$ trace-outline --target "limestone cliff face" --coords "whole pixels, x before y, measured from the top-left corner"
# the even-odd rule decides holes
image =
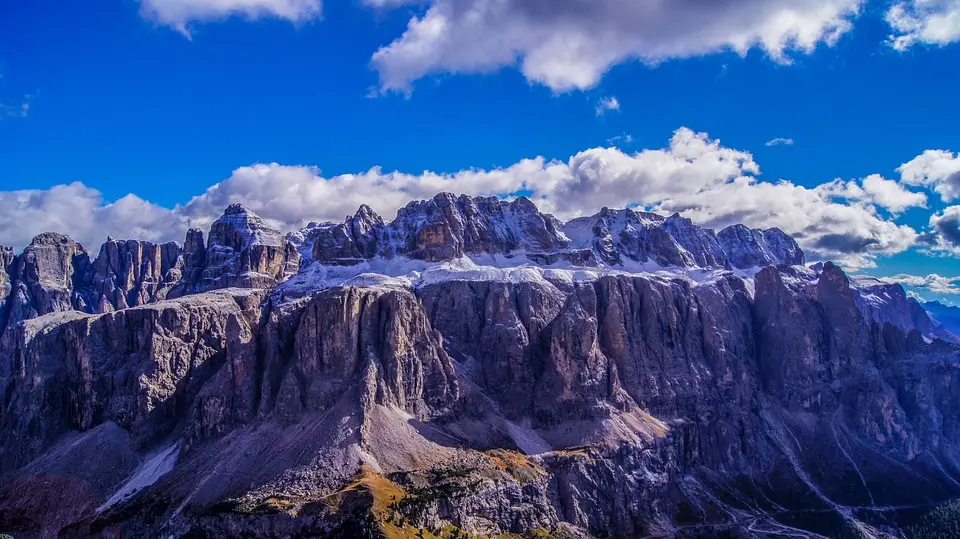
[[[18,329],[14,340],[4,342],[1,351],[4,361],[0,368],[0,386],[6,398],[0,414],[0,444],[3,448],[2,474],[25,465],[68,432],[83,432],[110,422],[130,432],[138,447],[147,447],[165,437],[181,420],[195,396],[216,373],[255,358],[253,332],[258,324],[260,297],[239,291],[236,297],[226,294],[212,294],[101,315],[74,313],[50,314],[29,320]],[[236,373],[239,380],[252,379],[253,369],[250,364],[247,371]],[[251,410],[236,410],[238,417],[248,417]]]
[[[293,244],[285,240],[279,231],[271,228],[258,216],[241,205],[235,204],[228,207],[222,217],[213,223],[204,255],[202,272],[194,286],[197,291],[202,291],[233,287],[252,288],[271,288],[296,273],[299,268],[300,256]]]
[[[273,512],[246,512],[266,500],[290,499],[300,517],[283,525],[291,533],[344,522],[342,512],[304,518],[307,505],[339,491],[361,464],[386,473],[409,493],[393,509],[418,526],[455,526],[478,533],[522,532],[537,527],[567,526],[582,533],[648,534],[683,526],[690,507],[700,507],[699,525],[736,525],[730,514],[778,525],[745,500],[804,508],[835,507],[840,524],[852,518],[842,507],[917,505],[957,496],[953,464],[960,439],[960,413],[952,397],[960,387],[956,349],[941,341],[926,345],[919,333],[865,319],[856,302],[856,290],[838,267],[827,264],[818,277],[806,269],[769,267],[757,275],[755,301],[741,279],[730,276],[702,284],[664,278],[613,276],[581,283],[445,281],[420,289],[341,287],[276,307],[264,292],[210,292],[102,315],[53,313],[23,323],[4,347],[2,434],[4,477],[9,487],[41,489],[28,478],[52,473],[55,463],[95,444],[133,462],[106,485],[79,474],[91,507],[57,516],[82,534],[97,529],[233,535],[241,524],[249,533],[273,534]],[[123,484],[160,461],[171,467],[133,494]],[[8,514],[24,515],[24,503],[0,492],[0,503]],[[455,489],[459,502],[445,506],[431,489]],[[924,486],[920,499],[893,484]],[[236,500],[234,513],[217,513],[223,500]],[[488,452],[492,449],[527,452],[526,458]]]
[[[762,267],[781,264],[788,265],[804,265],[804,254],[794,239],[778,228],[773,228],[766,230],[756,229],[752,230],[743,225],[733,225],[722,230],[717,234],[717,238],[733,266],[740,268]]]
[[[95,298],[94,303],[97,312],[107,312],[152,303],[165,298],[170,288],[182,278],[181,246],[173,242],[161,245],[135,240],[118,241],[110,238],[102,246],[99,254],[93,263],[92,291]]]
[[[5,320],[0,320],[0,329],[43,314],[73,310],[86,311],[92,309],[89,287],[92,277],[91,263],[86,249],[63,234],[47,233],[36,236],[19,256],[11,257],[9,251],[3,254],[7,284],[2,287],[7,288]]]
[[[458,387],[452,361],[441,346],[439,333],[431,327],[417,300],[410,292],[399,290],[367,289],[348,287],[324,292],[313,299],[304,307],[292,337],[292,357],[273,356],[266,366],[268,378],[279,384],[267,398],[280,413],[291,415],[327,410],[341,398],[346,388],[362,379],[371,403],[400,409],[424,421],[448,411],[458,398]]]
[[[534,204],[523,196],[509,203],[494,197],[468,197],[442,193],[429,200],[412,202],[400,209],[395,220],[386,225],[382,218],[365,205],[344,223],[321,231],[314,248],[313,259],[333,264],[352,264],[378,256],[389,258],[401,256],[432,262],[452,259],[467,255],[497,254],[510,255],[518,251],[540,254],[558,252],[570,243],[559,231],[559,222],[551,216],[540,213]]]
[[[11,265],[14,259],[13,249],[5,246],[0,246],[0,332],[2,332],[5,325],[8,297],[9,299],[12,286],[10,276],[8,273],[8,269]]]

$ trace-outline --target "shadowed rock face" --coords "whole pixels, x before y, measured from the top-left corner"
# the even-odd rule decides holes
[[[381,217],[374,212],[369,206],[362,205],[353,217],[342,224],[324,228],[317,231],[313,249],[313,259],[329,263],[348,265],[377,256],[381,248],[381,244],[388,241],[388,233]]]
[[[6,265],[7,283],[4,287],[9,290],[6,300],[6,320],[0,320],[0,327],[13,325],[30,318],[48,313],[75,310],[85,311],[91,309],[89,287],[92,277],[92,270],[89,256],[83,247],[63,234],[45,233],[35,237],[19,256],[11,258],[8,250],[3,256]]]
[[[734,225],[720,231],[717,235],[717,239],[734,267],[745,268],[762,267],[781,264],[788,265],[804,265],[804,254],[794,239],[776,227],[766,230],[756,229],[752,230],[742,225]]]
[[[161,245],[134,240],[118,241],[111,238],[101,248],[100,252],[93,264],[93,277],[92,287],[95,297],[96,312],[107,312],[152,303],[164,298],[171,287],[182,278],[181,246],[173,242]]]
[[[161,439],[173,428],[203,385],[231,359],[241,362],[255,359],[252,329],[257,323],[260,298],[245,291],[239,296],[211,295],[94,316],[77,313],[53,314],[27,321],[16,334],[16,339],[3,345],[2,393],[7,396],[2,416],[3,473],[29,462],[58,438],[73,431],[83,432],[109,421],[129,431],[140,445],[148,445]],[[252,380],[253,366],[239,378]],[[242,410],[241,417],[249,416],[250,410]]]
[[[929,336],[930,320],[913,310],[901,288],[881,289],[856,281],[830,262],[817,268],[771,264],[748,282],[726,271],[699,283],[680,277],[618,274],[571,282],[546,273],[539,279],[426,281],[420,286],[348,286],[326,289],[290,302],[266,288],[288,274],[297,249],[241,208],[230,208],[205,243],[199,230],[189,233],[184,246],[109,241],[93,263],[65,236],[44,235],[17,258],[0,251],[10,321],[0,341],[0,529],[28,536],[357,536],[416,532],[417,526],[489,535],[547,530],[555,536],[768,534],[808,532],[837,537],[851,526],[872,526],[878,537],[895,536],[908,512],[960,496],[960,348]],[[637,262],[675,256],[696,265],[721,264],[732,252],[721,237],[677,217],[609,211],[560,233],[556,222],[531,210],[530,203],[442,197],[408,207],[404,240],[365,207],[345,225],[315,227],[320,253],[346,264],[388,246],[430,258],[447,252],[478,253],[586,248],[598,259],[614,255]],[[750,232],[766,257],[777,234]],[[198,291],[204,284],[249,287]]]
[[[8,271],[14,259],[13,249],[5,246],[0,246],[0,332],[2,332],[5,324],[7,304],[12,288],[11,280]]]
[[[341,398],[345,388],[363,378],[371,403],[403,410],[422,420],[427,420],[449,409],[457,400],[458,388],[452,362],[441,346],[439,333],[431,327],[416,298],[408,292],[372,289],[342,288],[320,294],[306,305],[299,317],[299,322],[292,336],[293,358],[273,356],[278,363],[271,362],[266,365],[272,378],[281,381],[275,395],[278,411],[285,414],[301,414],[311,411],[325,411]]]

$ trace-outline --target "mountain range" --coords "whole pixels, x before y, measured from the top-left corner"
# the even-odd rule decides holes
[[[0,249],[0,531],[26,537],[453,537],[498,536],[565,537],[767,537],[903,537],[924,516],[960,496],[960,347],[955,319],[935,305],[921,305],[899,285],[850,276],[832,262],[808,265],[798,243],[778,229],[753,230],[739,224],[716,232],[677,215],[607,209],[565,223],[539,211],[532,201],[441,194],[403,207],[389,223],[366,205],[340,223],[316,223],[286,236],[240,204],[230,205],[208,231],[190,230],[182,244],[108,239],[94,256],[63,233],[40,234],[21,253]]]

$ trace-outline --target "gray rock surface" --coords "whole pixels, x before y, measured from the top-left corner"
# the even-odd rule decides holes
[[[722,230],[716,236],[733,266],[743,269],[781,264],[788,265],[804,265],[804,254],[794,239],[776,227],[767,230],[755,229],[751,230],[743,225],[733,225]]]
[[[8,270],[12,264],[14,259],[14,253],[12,248],[4,246],[0,246],[0,334],[4,330],[7,313],[7,304],[12,288],[11,279]]]
[[[259,216],[238,203],[228,207],[222,217],[213,223],[204,255],[203,269],[198,282],[194,284],[196,291],[202,291],[233,287],[256,288],[270,288],[294,275],[299,268],[300,256],[293,244],[285,240],[279,231],[269,227]]]
[[[45,233],[35,237],[19,256],[10,258],[9,251],[4,254],[7,276],[7,290],[5,320],[0,320],[0,329],[40,315],[71,310],[87,311],[93,309],[90,288],[92,277],[92,269],[89,257],[85,249],[65,235],[53,233]]]
[[[322,230],[317,240],[313,254],[313,259],[332,264],[351,264],[378,256],[389,258],[400,256],[433,262],[452,259],[467,255],[497,254],[510,255],[519,252],[547,254],[563,249],[569,242],[558,232],[559,222],[551,216],[542,214],[528,198],[520,197],[510,202],[503,201],[495,197],[468,197],[442,193],[429,200],[412,202],[400,209],[394,221],[388,224],[365,204],[343,224]]]
[[[134,240],[119,241],[109,238],[102,246],[99,254],[93,263],[92,291],[97,312],[108,312],[151,303],[164,299],[169,291],[182,277],[181,246],[173,242],[160,245]]]
[[[534,203],[522,196],[508,203],[493,197],[468,197],[442,193],[429,200],[412,202],[399,211],[394,221],[387,223],[365,204],[341,225],[319,227],[311,258],[328,265],[351,265],[377,257],[391,258],[398,256],[433,262],[468,256],[498,255],[507,257],[524,256],[536,263],[548,265],[560,262],[581,266],[640,264],[650,263],[666,267],[749,268],[780,264],[803,264],[803,254],[796,242],[778,229],[752,231],[742,226],[727,228],[722,237],[678,215],[667,218],[649,212],[604,209],[596,215],[575,219],[565,224],[538,210]]]

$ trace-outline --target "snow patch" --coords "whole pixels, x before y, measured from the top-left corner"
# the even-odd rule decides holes
[[[156,453],[143,463],[136,473],[114,494],[101,506],[96,511],[100,512],[130,498],[155,483],[163,476],[173,469],[177,461],[179,453],[179,443],[175,443]]]
[[[578,267],[562,261],[549,266],[540,266],[521,254],[510,257],[499,255],[484,255],[465,257],[434,263],[402,257],[372,259],[348,266],[326,265],[316,261],[307,263],[298,274],[278,287],[275,293],[282,300],[303,297],[323,290],[339,286],[382,286],[412,289],[450,281],[466,281],[518,283],[538,283],[546,285],[592,282],[606,276],[620,276],[641,277],[664,281],[683,279],[695,286],[708,286],[732,275],[742,279],[751,287],[754,270],[735,270],[688,268],[666,268],[650,262],[644,263],[631,262],[615,267]]]

